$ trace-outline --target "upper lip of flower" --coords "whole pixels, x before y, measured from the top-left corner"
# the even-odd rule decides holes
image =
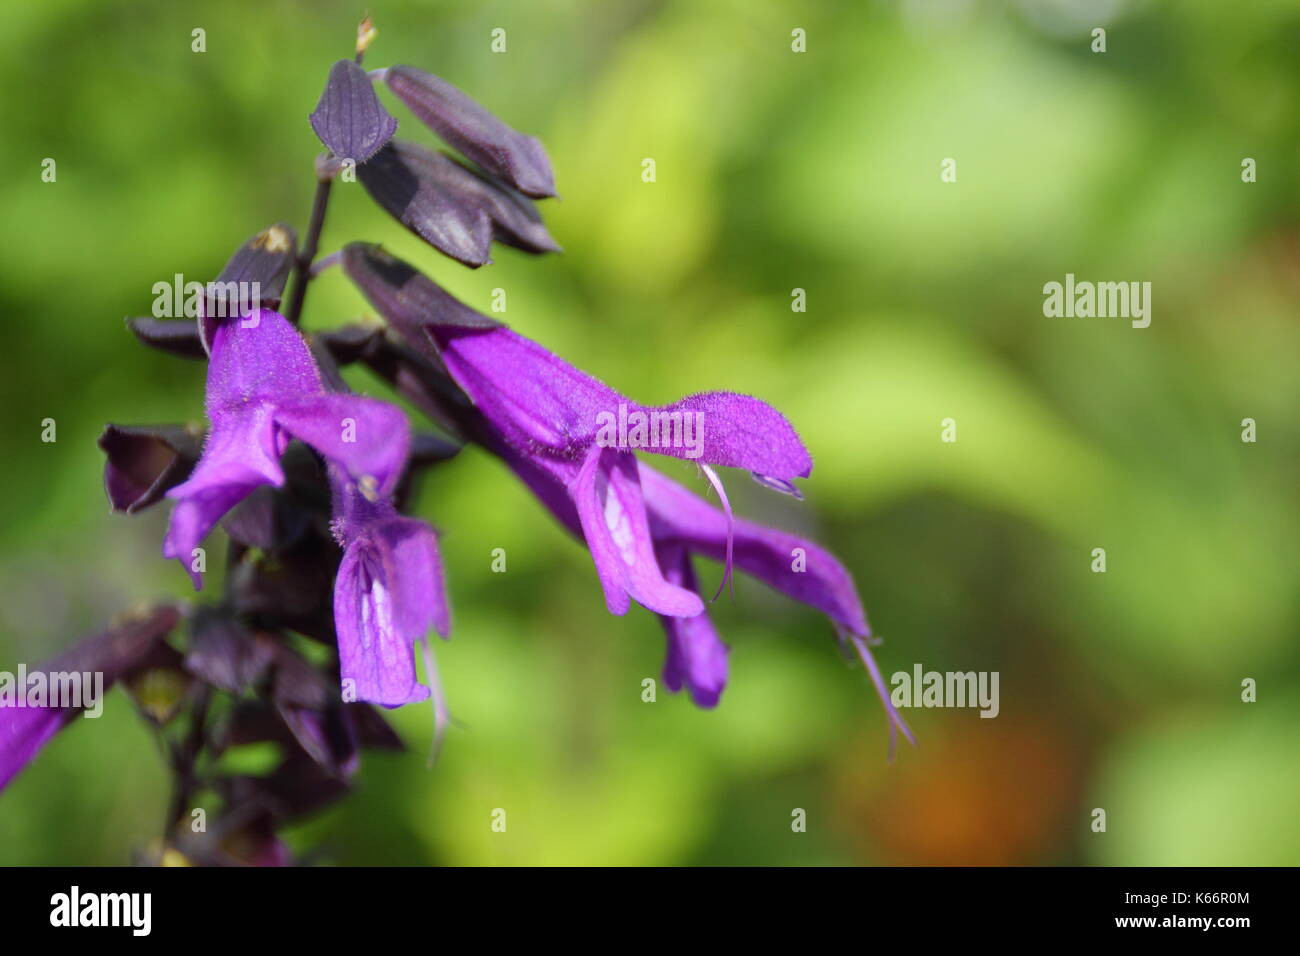
[[[772,407],[750,396],[724,392],[701,393],[656,409],[638,405],[506,327],[484,329],[429,324],[423,328],[450,373],[475,404],[486,422],[517,450],[535,458],[554,457],[574,464],[563,479],[594,561],[611,613],[625,614],[630,596],[651,610],[674,616],[693,616],[704,611],[700,596],[665,580],[655,559],[634,457],[627,449],[601,448],[596,439],[602,415],[615,415],[622,410],[692,414],[703,425],[699,448],[659,447],[644,450],[699,462],[722,492],[708,465],[738,466],[785,483],[811,473],[812,460],[789,422]]]
[[[329,460],[340,463],[355,479],[370,478],[380,494],[389,494],[400,477],[409,445],[409,426],[399,408],[365,397],[326,392],[309,349],[299,334],[280,314],[264,309],[241,320],[226,321],[214,329],[206,401],[211,427],[203,454],[189,479],[166,493],[176,501],[163,553],[187,563],[195,546],[227,511],[260,485],[282,486],[285,477],[278,460],[292,437],[303,440]],[[201,576],[191,569],[196,589],[201,587]]]

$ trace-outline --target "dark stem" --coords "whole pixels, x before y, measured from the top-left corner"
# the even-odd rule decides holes
[[[163,851],[170,845],[177,825],[185,815],[196,780],[195,768],[206,741],[206,721],[211,689],[202,685],[194,703],[189,731],[183,744],[169,746],[173,775],[173,785],[163,832]]]
[[[312,277],[311,268],[317,253],[333,179],[318,179],[308,230],[301,250],[295,263],[293,293],[285,316],[294,326],[299,324],[308,284]],[[358,48],[355,55],[355,63],[361,65],[365,51]]]
[[[311,278],[311,268],[318,250],[320,237],[322,232],[332,184],[331,179],[320,179],[317,183],[308,231],[304,239],[304,243],[295,263],[295,276],[292,296],[286,317],[294,326],[299,323],[307,288]]]

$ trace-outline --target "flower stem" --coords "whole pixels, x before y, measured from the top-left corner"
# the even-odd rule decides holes
[[[210,689],[204,685],[199,691],[192,707],[190,728],[186,739],[181,745],[171,745],[170,752],[173,776],[172,793],[168,805],[163,834],[162,847],[164,852],[174,839],[175,829],[184,817],[196,782],[196,765],[206,743],[206,724],[210,698]]]
[[[320,237],[322,232],[332,184],[332,179],[319,179],[314,197],[309,226],[304,242],[295,263],[293,291],[286,317],[294,326],[299,323],[308,285],[312,277],[311,268],[318,250]]]

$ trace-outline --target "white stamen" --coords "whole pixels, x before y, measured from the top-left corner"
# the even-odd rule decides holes
[[[425,664],[426,678],[430,685],[434,722],[434,731],[427,766],[431,769],[437,761],[445,735],[449,717],[434,653],[427,634],[421,641]]]
[[[719,477],[709,464],[700,463],[699,467],[717,492],[727,520],[727,534],[724,567],[724,572],[717,591],[711,600],[715,602],[729,582],[731,582],[731,595],[734,601],[733,550],[734,528],[734,516],[727,495]]]

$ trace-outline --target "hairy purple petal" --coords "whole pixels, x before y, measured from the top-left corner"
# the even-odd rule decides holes
[[[665,581],[654,553],[634,457],[631,453],[607,449],[592,448],[570,490],[604,591],[608,610],[615,615],[626,614],[630,597],[647,608],[662,614],[688,617],[702,613],[703,605],[699,595]]]
[[[427,331],[442,349],[443,359],[451,374],[489,420],[511,443],[524,450],[540,446],[559,453],[580,454],[595,440],[598,413],[617,409],[626,399],[604,384],[553,355],[538,344],[504,327],[483,332],[432,324]]]
[[[425,637],[431,627],[445,638],[451,630],[442,564],[434,532],[423,522],[398,515],[387,498],[371,499],[335,467],[330,474],[336,500],[336,533],[346,550],[335,583],[334,609],[342,679],[352,682],[355,698],[392,707],[428,698],[430,690],[416,682],[414,644]]]
[[[340,60],[331,67],[326,86],[315,110],[310,117],[312,128],[324,144],[340,159],[353,159],[357,164],[365,163],[391,139],[397,127],[397,122],[380,104],[368,74],[354,60]]]
[[[642,447],[638,449],[709,464],[739,467],[782,479],[808,476],[812,467],[811,458],[788,420],[769,405],[753,397],[725,392],[695,394],[670,405],[655,407],[636,404],[594,378],[578,370],[534,342],[506,328],[478,330],[428,324],[427,331],[439,345],[446,367],[491,423],[521,450],[541,446],[559,453],[574,454],[597,440],[602,430],[634,413],[647,417],[687,415],[698,425],[700,441]]]
[[[261,310],[245,318],[223,322],[214,331],[205,405],[212,425],[203,455],[189,480],[166,493],[177,501],[164,545],[164,555],[186,563],[198,590],[203,582],[191,563],[193,550],[218,520],[260,486],[285,483],[279,459],[291,439],[298,438],[341,466],[356,480],[368,482],[379,495],[389,492],[398,482],[409,445],[409,426],[398,408],[369,398],[326,393],[307,344],[286,319],[271,310]]]
[[[400,409],[383,401],[359,396],[329,393],[278,401],[275,410],[275,423],[290,435],[313,447],[327,459],[344,463],[352,477],[373,479],[378,494],[388,494],[396,486],[405,464],[410,445],[409,423]]]
[[[389,67],[385,74],[386,83],[417,117],[449,144],[486,170],[504,179],[526,195],[541,198],[555,195],[554,178],[549,160],[542,145],[536,138],[516,132],[458,89],[439,77],[409,66]]]
[[[270,404],[262,403],[239,412],[224,413],[214,420],[201,460],[187,481],[169,490],[166,496],[176,500],[164,542],[163,556],[180,560],[190,573],[196,590],[202,588],[202,577],[192,561],[194,550],[217,522],[233,507],[262,485],[282,485],[284,478],[277,458],[283,448],[276,435]]]

